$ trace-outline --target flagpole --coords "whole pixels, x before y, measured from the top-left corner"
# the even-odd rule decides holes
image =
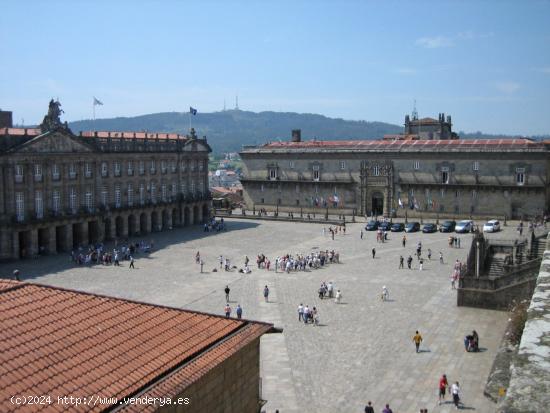
[[[96,104],[95,106],[95,101],[93,101],[93,120],[95,124],[95,108]]]
[[[191,116],[192,116],[191,112],[190,110],[188,114],[189,118],[189,132],[191,132],[192,120]]]

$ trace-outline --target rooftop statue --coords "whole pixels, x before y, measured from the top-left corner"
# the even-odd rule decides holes
[[[61,108],[61,103],[57,100],[55,102],[52,98],[49,103],[48,113],[44,118],[42,123],[40,126],[42,132],[45,132],[61,128],[69,130],[67,122],[62,123],[60,119],[60,115],[65,112]]]

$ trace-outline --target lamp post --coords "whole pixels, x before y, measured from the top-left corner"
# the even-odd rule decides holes
[[[480,244],[479,240],[477,241],[476,242],[476,277],[479,278],[480,272]]]

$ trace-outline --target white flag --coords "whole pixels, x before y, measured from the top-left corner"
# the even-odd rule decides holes
[[[93,99],[93,104],[94,106],[99,105],[103,105],[103,103],[94,96]]]

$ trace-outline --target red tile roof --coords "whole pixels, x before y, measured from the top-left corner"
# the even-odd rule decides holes
[[[186,136],[175,133],[168,133],[146,132],[103,131],[83,131],[81,136],[86,137],[110,138],[139,139],[167,139],[171,140],[186,139]]]
[[[40,134],[41,134],[41,130],[37,128],[0,128],[0,135],[22,136],[36,136]]]
[[[6,280],[0,280],[0,412],[17,410],[10,402],[10,396],[37,395],[47,394],[57,401],[58,396],[74,396],[129,397],[147,391],[163,395],[186,387],[229,355],[228,351],[236,351],[271,329],[271,325],[240,320],[73,291],[57,288]],[[86,406],[83,411],[101,411],[109,406]],[[55,403],[47,407],[51,412],[68,408]],[[28,405],[20,410],[36,411],[45,406]]]

